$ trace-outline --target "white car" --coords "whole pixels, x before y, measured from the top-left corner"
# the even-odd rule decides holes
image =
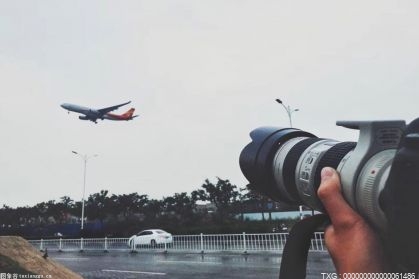
[[[159,244],[165,244],[163,243],[169,244],[173,242],[173,239],[172,234],[160,229],[150,229],[148,230],[144,230],[129,238],[128,243],[129,246],[134,248],[140,245],[150,245],[153,247]]]

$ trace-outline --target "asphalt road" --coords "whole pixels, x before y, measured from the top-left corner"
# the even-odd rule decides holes
[[[211,279],[216,278],[233,279],[277,279],[279,274],[279,270],[281,259],[281,254],[264,253],[245,255],[239,254],[211,253],[202,255],[190,253],[168,253],[170,254],[148,252],[142,253],[135,253],[113,252],[109,253],[91,252],[78,253],[74,252],[50,253],[49,257],[59,262],[88,279],[105,278],[118,278],[125,279],[142,278],[165,279]],[[323,278],[322,273],[330,273],[335,271],[327,252],[313,252],[309,254],[307,274],[309,279],[319,278]]]

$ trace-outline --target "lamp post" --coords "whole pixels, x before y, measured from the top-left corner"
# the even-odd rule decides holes
[[[82,155],[75,151],[73,151],[71,152],[79,156],[83,159],[84,163],[84,167],[83,184],[83,189],[82,200],[82,204],[81,223],[81,230],[85,229],[84,228],[84,216],[85,198],[86,179],[86,177],[87,161],[92,158],[99,156],[96,154],[89,156],[87,156],[87,154]]]
[[[299,111],[299,109],[292,109],[289,105],[287,106],[286,107],[280,99],[276,99],[276,103],[277,102],[283,106],[286,111],[289,118],[290,127],[292,127],[292,113],[295,112]]]

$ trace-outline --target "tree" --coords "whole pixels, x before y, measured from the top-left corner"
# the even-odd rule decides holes
[[[157,200],[155,199],[151,199],[147,205],[146,204],[145,211],[146,216],[149,220],[153,220],[154,222],[154,219],[160,217],[163,210],[162,201]]]
[[[70,210],[70,214],[74,216],[77,216],[79,222],[81,218],[82,206],[82,202],[80,201],[75,201],[71,209]]]
[[[212,203],[217,207],[217,213],[222,223],[226,217],[229,217],[230,211],[232,204],[236,203],[239,196],[236,185],[231,184],[229,180],[224,180],[218,177],[217,178],[217,183],[215,184],[211,183],[207,178],[204,183],[201,187],[204,189],[195,190],[192,194],[194,198],[204,201],[208,201]]]
[[[64,196],[60,198],[61,200],[61,202],[60,202],[67,211],[70,211],[74,206],[74,200],[67,196]]]
[[[18,216],[20,226],[21,225],[26,225],[30,223],[32,218],[33,217],[34,217],[33,211],[30,207],[26,206],[24,207],[18,207],[14,210],[16,214],[16,216]]]
[[[46,213],[47,221],[48,223],[52,222],[54,223],[62,219],[62,209],[59,204],[56,203],[55,200],[51,200],[46,203]],[[50,219],[52,216],[52,220]]]
[[[163,199],[163,204],[164,212],[175,216],[179,220],[183,223],[186,223],[192,219],[193,211],[195,207],[195,200],[191,197],[185,192],[180,193],[175,193],[174,196],[167,197]]]
[[[1,226],[7,227],[14,224],[16,221],[15,215],[15,210],[12,208],[4,204],[2,208],[0,210],[0,214]]]
[[[47,215],[48,206],[47,203],[43,202],[42,202],[35,205],[35,210],[36,214],[37,222],[43,224],[41,223],[46,223],[47,221],[48,216]]]
[[[56,204],[57,207],[61,214],[60,215],[59,223],[63,223],[67,222],[68,218],[68,215],[73,213],[74,211],[75,205],[74,200],[67,196],[64,196],[60,198],[62,200]]]
[[[145,208],[148,204],[149,200],[147,195],[140,195],[135,192],[135,193],[119,195],[112,195],[111,200],[114,205],[111,207],[111,211],[115,217],[119,214],[123,213],[122,214],[125,220],[135,213],[144,212]]]
[[[92,219],[97,219],[103,222],[109,211],[110,205],[110,199],[108,196],[108,190],[102,190],[98,193],[97,193],[90,195],[87,201],[86,208],[86,216],[87,216]]]

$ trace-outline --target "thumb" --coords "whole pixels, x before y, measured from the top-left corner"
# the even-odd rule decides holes
[[[335,230],[340,228],[344,229],[348,226],[351,226],[355,223],[362,219],[349,205],[344,198],[341,191],[341,185],[339,175],[334,169],[329,167],[324,167],[321,172],[321,183],[317,192],[319,198],[323,204],[330,218]]]

